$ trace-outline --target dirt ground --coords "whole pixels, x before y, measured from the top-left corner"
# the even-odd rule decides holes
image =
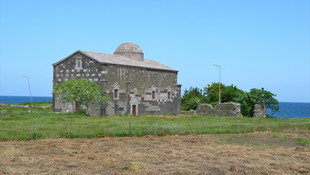
[[[280,133],[258,132],[260,133],[240,134],[200,135],[170,136],[154,137],[154,136],[115,138],[83,139],[49,139],[25,141],[10,141],[0,142],[0,174],[136,174],[238,174],[310,174],[310,145],[302,146],[296,145],[296,138],[310,138],[310,132],[297,134],[295,133]]]

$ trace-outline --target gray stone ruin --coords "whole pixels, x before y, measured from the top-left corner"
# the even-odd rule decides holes
[[[253,117],[266,117],[266,105],[260,104],[255,104],[254,108],[254,112]]]
[[[210,104],[205,104],[207,103],[201,104],[197,107],[196,112],[197,115],[212,116],[219,116],[238,117],[242,117],[241,110],[241,105],[240,103],[228,102],[227,103],[223,103],[215,105],[214,107]],[[266,117],[266,105],[259,104],[255,104],[254,109],[254,113],[253,117]]]
[[[197,107],[196,114],[200,115],[211,116],[221,116],[238,117],[242,117],[241,111],[241,107],[240,103],[228,102],[226,103],[224,103],[218,104],[213,107],[212,105],[208,104],[201,104]]]

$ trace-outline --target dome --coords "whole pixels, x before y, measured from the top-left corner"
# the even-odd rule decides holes
[[[143,53],[142,50],[137,44],[128,42],[126,43],[124,43],[119,46],[115,51],[116,52],[130,52],[139,53]]]
[[[132,59],[140,61],[143,61],[144,59],[143,53],[141,48],[136,44],[128,42],[122,44],[116,49],[114,53],[115,55],[119,55]]]

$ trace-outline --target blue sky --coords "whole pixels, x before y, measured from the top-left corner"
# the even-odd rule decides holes
[[[279,101],[294,102],[310,102],[310,0],[223,0],[209,1],[205,0],[171,1],[162,0],[150,1],[128,1],[78,0],[28,1],[0,0],[0,95],[10,95],[25,96],[29,95],[27,80],[21,76],[25,74],[29,76],[33,96],[51,96],[52,88],[52,64],[78,50],[82,50],[113,54],[114,50],[121,44],[125,42],[134,42],[142,48],[146,59],[152,59],[179,71],[178,82],[183,85],[182,89],[187,89],[191,86],[202,88],[213,82],[218,82],[218,68],[211,65],[215,63],[222,66],[222,82],[227,85],[233,84],[243,90],[248,91],[252,88],[264,88],[276,94]]]

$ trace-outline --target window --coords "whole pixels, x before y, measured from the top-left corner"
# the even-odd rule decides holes
[[[155,91],[152,91],[152,99],[155,99]]]
[[[114,89],[114,99],[117,99],[118,97],[118,89]]]
[[[113,84],[113,99],[119,99],[119,91],[120,87],[118,83],[117,82]]]
[[[76,69],[82,69],[82,62],[81,58],[77,58],[76,61]]]
[[[168,100],[172,99],[171,98],[171,92],[168,92]]]
[[[156,99],[156,95],[158,92],[158,88],[157,90],[156,86],[153,85],[151,88],[151,99],[154,99],[152,100]]]

